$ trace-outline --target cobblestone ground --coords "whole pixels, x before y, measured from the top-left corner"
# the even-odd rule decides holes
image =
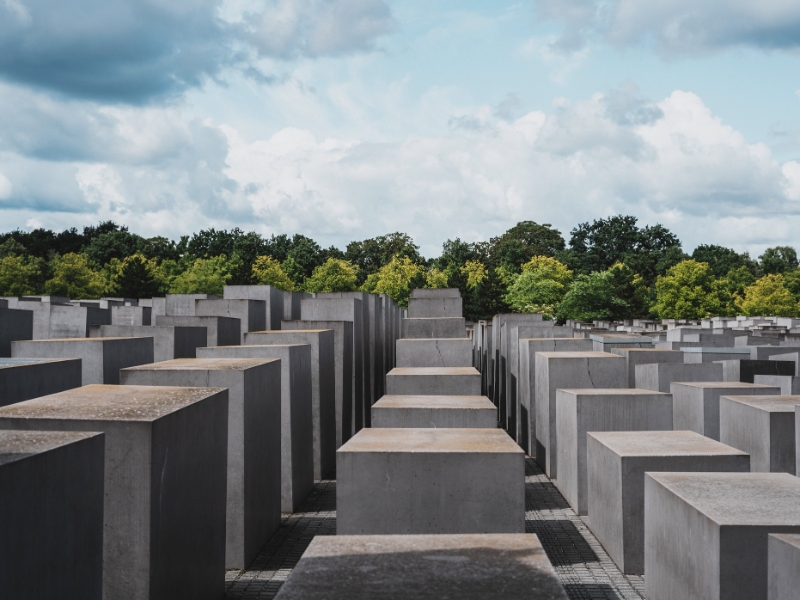
[[[526,459],[526,532],[538,535],[571,600],[599,599],[624,600],[644,598],[642,578],[622,574],[587,527],[583,519],[575,513],[533,460]],[[246,571],[228,571],[226,577],[226,600],[253,599],[272,599],[315,535],[335,535],[335,481],[324,481],[317,484],[313,493],[303,504],[300,512],[285,516],[279,530],[264,547],[255,562]]]

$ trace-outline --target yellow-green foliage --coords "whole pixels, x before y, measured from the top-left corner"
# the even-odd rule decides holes
[[[311,276],[305,281],[305,291],[314,293],[319,292],[340,292],[353,291],[357,289],[357,280],[358,266],[351,263],[345,260],[333,258],[328,258],[326,262],[314,269]]]
[[[519,312],[540,312],[546,316],[552,318],[566,293],[574,273],[556,259],[544,256],[536,256],[522,266],[522,272],[514,278],[505,299],[511,308]]]
[[[232,271],[235,267],[224,254],[207,259],[196,259],[190,267],[175,277],[170,286],[170,293],[176,293],[191,294],[202,293],[219,295],[223,294],[224,285],[230,280]]]
[[[479,261],[468,261],[460,269],[463,274],[467,276],[467,287],[470,289],[474,289],[487,277],[488,273],[484,264]]]
[[[430,268],[426,274],[426,287],[431,288],[448,288],[448,278],[446,273],[436,268]]]
[[[269,256],[262,255],[257,257],[254,262],[252,268],[252,274],[256,283],[263,285],[270,285],[282,290],[291,291],[295,291],[296,287],[294,283],[282,268],[280,263],[276,260]]]
[[[763,315],[770,315],[790,317],[798,315],[798,304],[794,297],[784,284],[784,277],[780,274],[770,274],[759,279],[744,289],[745,297],[741,304],[742,311],[748,316]]]
[[[45,282],[45,293],[49,295],[64,296],[75,299],[87,298],[100,298],[105,291],[106,283],[102,275],[94,269],[86,254],[68,253],[62,256],[54,258],[51,264],[53,277]]]
[[[0,258],[0,296],[17,296],[37,293],[37,281],[41,278],[44,262],[40,259],[11,255]]]
[[[419,281],[421,287],[425,280],[424,276],[425,272],[424,268],[414,263],[407,257],[399,258],[395,256],[376,273],[370,274],[362,287],[364,291],[386,294],[394,300],[402,307],[407,307],[412,284]]]
[[[655,284],[656,292],[656,301],[651,310],[660,318],[699,319],[720,314],[730,297],[724,281],[715,279],[713,272],[707,263],[693,260],[685,260],[670,268],[665,276],[659,276]]]

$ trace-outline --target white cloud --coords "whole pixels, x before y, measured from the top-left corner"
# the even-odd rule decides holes
[[[11,182],[7,177],[0,173],[0,200],[4,200],[10,198],[12,194],[13,190],[13,186]]]

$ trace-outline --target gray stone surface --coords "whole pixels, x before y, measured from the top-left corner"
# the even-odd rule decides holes
[[[245,337],[245,345],[268,345],[309,344],[311,352],[311,384],[313,437],[314,479],[335,479],[335,461],[337,422],[337,414],[335,401],[336,381],[336,372],[334,354],[334,331],[327,329],[307,329],[305,330],[280,330],[248,333]]]
[[[635,370],[635,388],[646,389],[670,393],[672,382],[704,382],[723,381],[723,372],[722,365],[718,363],[690,364],[669,363],[637,364]]]
[[[219,346],[239,345],[243,337],[241,331],[241,320],[238,318],[210,316],[180,316],[158,315],[155,319],[155,326],[206,327],[206,341],[204,345],[208,347]]]
[[[418,395],[395,395],[382,397],[373,407],[372,427],[380,428],[497,428],[497,410],[493,403],[484,396]]]
[[[207,346],[207,331],[202,327],[164,326],[137,326],[115,325],[92,326],[89,337],[96,338],[136,338],[145,337],[153,339],[153,360],[157,362],[171,360],[179,358],[196,358],[196,348]]]
[[[783,355],[789,353],[795,353],[800,352],[800,348],[796,345],[788,346],[752,346],[748,348],[751,354],[750,358],[753,360],[769,360],[772,356],[779,355]]]
[[[536,459],[550,478],[558,479],[557,458],[556,390],[562,388],[606,389],[615,388],[625,388],[627,377],[624,359],[611,353],[587,352],[536,352],[535,357],[536,380],[535,385],[536,424]]]
[[[219,316],[239,319],[241,336],[240,343],[244,344],[244,334],[248,332],[266,330],[266,302],[262,300],[234,299],[219,299],[215,300],[196,300],[195,316]]]
[[[281,364],[277,359],[215,358],[211,359],[178,359],[124,369],[120,373],[121,384],[126,385],[228,388],[228,402],[226,533],[226,568],[244,568],[255,559],[259,551],[280,524],[281,506]]]
[[[198,349],[198,358],[276,358],[281,360],[281,511],[294,512],[299,504],[308,494],[313,487],[314,476],[311,359],[311,350],[309,344],[293,344],[289,345],[249,345]]]
[[[119,369],[154,362],[153,339],[149,338],[83,338],[18,341],[12,342],[12,358],[81,358],[82,374],[81,379],[83,385],[96,384],[117,384],[119,380]]]
[[[357,534],[524,533],[524,452],[500,429],[444,429],[363,429],[337,451],[337,535]],[[458,497],[458,509],[452,502]]]
[[[25,310],[11,309],[0,306],[0,357],[11,357],[11,342],[19,340],[29,340],[33,339],[33,312]]]
[[[460,290],[457,288],[416,288],[411,290],[410,298],[419,299],[448,298],[460,298]]]
[[[780,395],[800,395],[800,377],[785,375],[754,375],[754,381],[759,384],[777,387],[780,391]]]
[[[100,433],[39,432],[0,431],[0,597],[5,599],[48,600],[52,598],[67,600],[102,600],[103,553],[104,435]]]
[[[768,574],[768,533],[800,533],[800,478],[785,474],[769,473],[646,473],[645,479],[645,594],[648,600],[669,600],[696,598],[715,600],[767,600]]]
[[[473,534],[448,536],[436,535],[351,536],[319,537],[313,540],[277,596],[278,600],[320,600],[334,598],[349,598],[357,600],[416,598],[423,600],[428,599],[457,598],[466,600],[496,597],[500,589],[505,600],[566,600],[566,595],[537,537],[523,534]]]
[[[723,367],[723,381],[730,381],[756,383],[755,376],[795,376],[795,361],[755,360],[745,359],[743,360],[729,360],[719,361]]]
[[[675,382],[670,385],[673,398],[673,424],[675,430],[691,430],[706,436],[714,440],[721,441],[720,434],[720,397],[724,395],[779,395],[780,388],[742,382]]]
[[[790,600],[796,597],[800,588],[800,534],[769,534],[768,539],[768,600]]]
[[[473,367],[396,367],[387,374],[387,395],[480,395],[480,373]]]
[[[615,347],[610,350],[612,353],[622,357],[626,361],[627,383],[627,387],[633,388],[637,387],[636,382],[636,366],[643,364],[666,363],[680,364],[683,363],[683,354],[681,351],[642,347],[642,348]]]
[[[55,393],[82,386],[82,374],[81,359],[74,359],[0,358],[0,406],[6,405]]]
[[[105,432],[103,575],[103,598],[146,600],[151,598],[192,599],[218,599],[223,593],[224,578],[227,421],[227,390],[216,388],[190,388],[93,385],[0,408],[0,429]]]
[[[410,298],[408,304],[408,318],[429,318],[452,317],[463,317],[462,298]]]
[[[111,325],[143,326],[149,326],[153,324],[152,313],[152,308],[144,306],[111,306]]]
[[[39,301],[18,301],[12,308],[33,311],[33,339],[83,338],[88,336],[91,325],[111,324],[111,310],[94,307],[85,307]]]
[[[468,367],[473,366],[472,347],[472,341],[468,338],[445,338],[443,339],[401,339],[396,341],[397,357],[397,367]]]
[[[240,300],[244,299],[265,301],[265,312],[264,321],[263,330],[280,330],[281,322],[284,318],[284,311],[285,292],[269,285],[225,285],[222,298],[227,299]],[[250,329],[247,331],[257,331],[257,329]]]
[[[645,506],[644,491],[645,472],[713,472],[717,471],[750,472],[750,460],[746,453],[691,431],[626,431],[622,432],[592,432],[587,435],[588,525],[614,561],[625,574],[644,574],[644,510]]]
[[[610,352],[614,349],[627,348],[653,348],[653,342],[651,338],[643,336],[634,335],[612,334],[592,334],[588,337],[593,341],[593,351]]]
[[[800,403],[800,396],[782,396],[774,395],[724,395],[719,400],[720,441],[750,454],[751,458],[751,471],[756,472],[784,472],[796,475],[795,438],[795,405]]]
[[[712,347],[688,347],[680,349],[684,352],[684,362],[687,364],[709,363],[718,361],[750,358],[750,348],[734,348]]]
[[[672,408],[672,397],[668,394],[646,390],[626,389],[558,389],[556,395],[557,451],[558,476],[555,484],[578,515],[586,515],[588,510],[587,459],[587,432],[622,431],[668,431],[673,429]]]
[[[219,296],[208,294],[167,294],[165,300],[164,312],[163,313],[156,309],[156,314],[163,314],[173,316],[194,316],[196,313],[196,300],[216,300],[222,298]],[[155,299],[153,298],[155,307]]]
[[[416,318],[418,319],[402,318],[401,339],[437,338],[462,338],[466,337],[466,330],[465,319],[462,317],[444,317],[440,318]]]

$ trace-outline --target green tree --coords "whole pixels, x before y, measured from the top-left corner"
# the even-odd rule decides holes
[[[488,258],[492,266],[503,266],[515,272],[519,272],[521,266],[537,256],[551,257],[565,248],[565,242],[560,232],[548,224],[539,224],[533,221],[521,221],[500,236],[490,239],[488,253]]]
[[[103,278],[94,268],[86,254],[67,253],[68,254],[54,258],[51,265],[52,277],[45,282],[45,291],[47,295],[64,296],[74,299],[91,298],[97,298],[101,297],[105,289]]]
[[[269,256],[260,256],[255,259],[252,268],[252,277],[255,283],[262,285],[271,285],[279,289],[289,291],[295,291],[296,287],[294,283],[282,268],[280,262]]]
[[[718,278],[726,277],[731,270],[735,270],[744,267],[750,272],[754,274],[757,272],[758,264],[750,258],[748,253],[739,254],[735,250],[717,245],[699,245],[694,250],[691,257],[696,261],[708,263],[714,274]]]
[[[798,268],[798,259],[797,254],[794,248],[787,246],[776,246],[778,247],[768,248],[759,258],[761,272],[764,274],[777,274]]]
[[[767,274],[745,289],[745,296],[741,304],[742,311],[749,316],[763,315],[793,317],[798,315],[798,302],[784,284],[784,277],[780,274]]]
[[[431,288],[448,288],[448,275],[444,272],[434,267],[426,271],[426,287]]]
[[[385,293],[403,308],[407,308],[411,290],[417,288],[424,287],[426,281],[424,268],[415,263],[409,257],[395,257],[383,267],[379,271],[368,276],[362,288],[365,291],[376,293]]]
[[[800,268],[790,270],[783,273],[784,283],[785,287],[792,293],[796,300],[800,301]]]
[[[0,246],[0,257],[15,256],[23,256],[27,255],[27,250],[23,245],[13,238],[9,237]]]
[[[284,272],[294,284],[295,289],[303,289],[305,280],[306,278],[304,269],[293,258],[289,257],[284,260],[281,264],[281,268]]]
[[[321,292],[344,292],[355,291],[357,288],[357,277],[358,267],[347,261],[342,259],[332,258],[328,258],[325,263],[315,268],[311,276],[305,281],[305,290],[312,293]]]
[[[558,306],[566,293],[573,274],[567,267],[556,259],[544,256],[536,256],[522,266],[522,273],[515,278],[509,288],[506,300],[510,307],[518,312],[539,312],[551,319],[555,314]]]
[[[752,273],[749,266],[743,265],[735,269],[731,269],[723,279],[719,280],[720,285],[725,288],[729,296],[728,301],[724,303],[720,314],[726,316],[732,316],[736,315],[740,308],[741,303],[745,295],[745,289],[756,281],[756,277]]]
[[[480,280],[475,287],[469,291],[464,300],[464,309],[465,317],[474,321],[491,319],[494,315],[509,312],[510,308],[506,300],[508,292],[508,287],[495,268],[489,267],[486,270],[486,276]]]
[[[666,276],[659,276],[655,284],[656,290],[656,301],[651,310],[660,318],[698,319],[721,314],[723,304],[721,297],[724,291],[724,285],[716,280],[712,271],[708,264],[689,259],[682,262],[668,270]]]
[[[11,255],[0,257],[0,296],[17,296],[40,293],[43,283],[44,260],[37,257],[27,257]]]
[[[472,261],[468,260],[460,269],[467,279],[467,285],[468,289],[473,290],[477,288],[478,286],[488,275],[487,269],[483,263],[479,261]]]
[[[650,303],[649,296],[650,291],[647,287],[642,277],[636,273],[627,265],[623,263],[615,263],[608,271],[615,296],[626,303],[627,309],[621,314],[616,316],[617,319],[632,318],[643,318],[648,316]]]
[[[424,259],[419,253],[419,247],[414,243],[412,238],[406,234],[396,232],[361,241],[352,242],[348,244],[344,254],[344,258],[359,267],[359,284],[363,284],[369,275],[376,273],[396,256],[400,258],[406,257],[416,264],[424,264]]]
[[[627,314],[629,309],[628,303],[616,296],[613,274],[608,271],[577,275],[568,290],[558,307],[557,314],[560,321],[570,319],[583,321],[602,320],[616,320],[624,318]]]
[[[158,272],[156,260],[152,259],[148,260],[143,254],[137,253],[124,259],[121,263],[118,276],[114,282],[115,293],[122,297],[129,298],[150,298],[163,295],[166,290]]]
[[[103,234],[94,238],[83,250],[92,262],[99,265],[104,265],[114,258],[121,260],[138,252],[145,244],[145,240],[139,236],[128,232],[127,228],[124,227],[119,230]]]
[[[222,295],[225,286],[231,278],[231,273],[239,266],[235,260],[229,260],[227,256],[221,255],[207,259],[195,259],[190,267],[175,277],[170,286],[170,292],[177,294],[191,294],[202,293]]]

